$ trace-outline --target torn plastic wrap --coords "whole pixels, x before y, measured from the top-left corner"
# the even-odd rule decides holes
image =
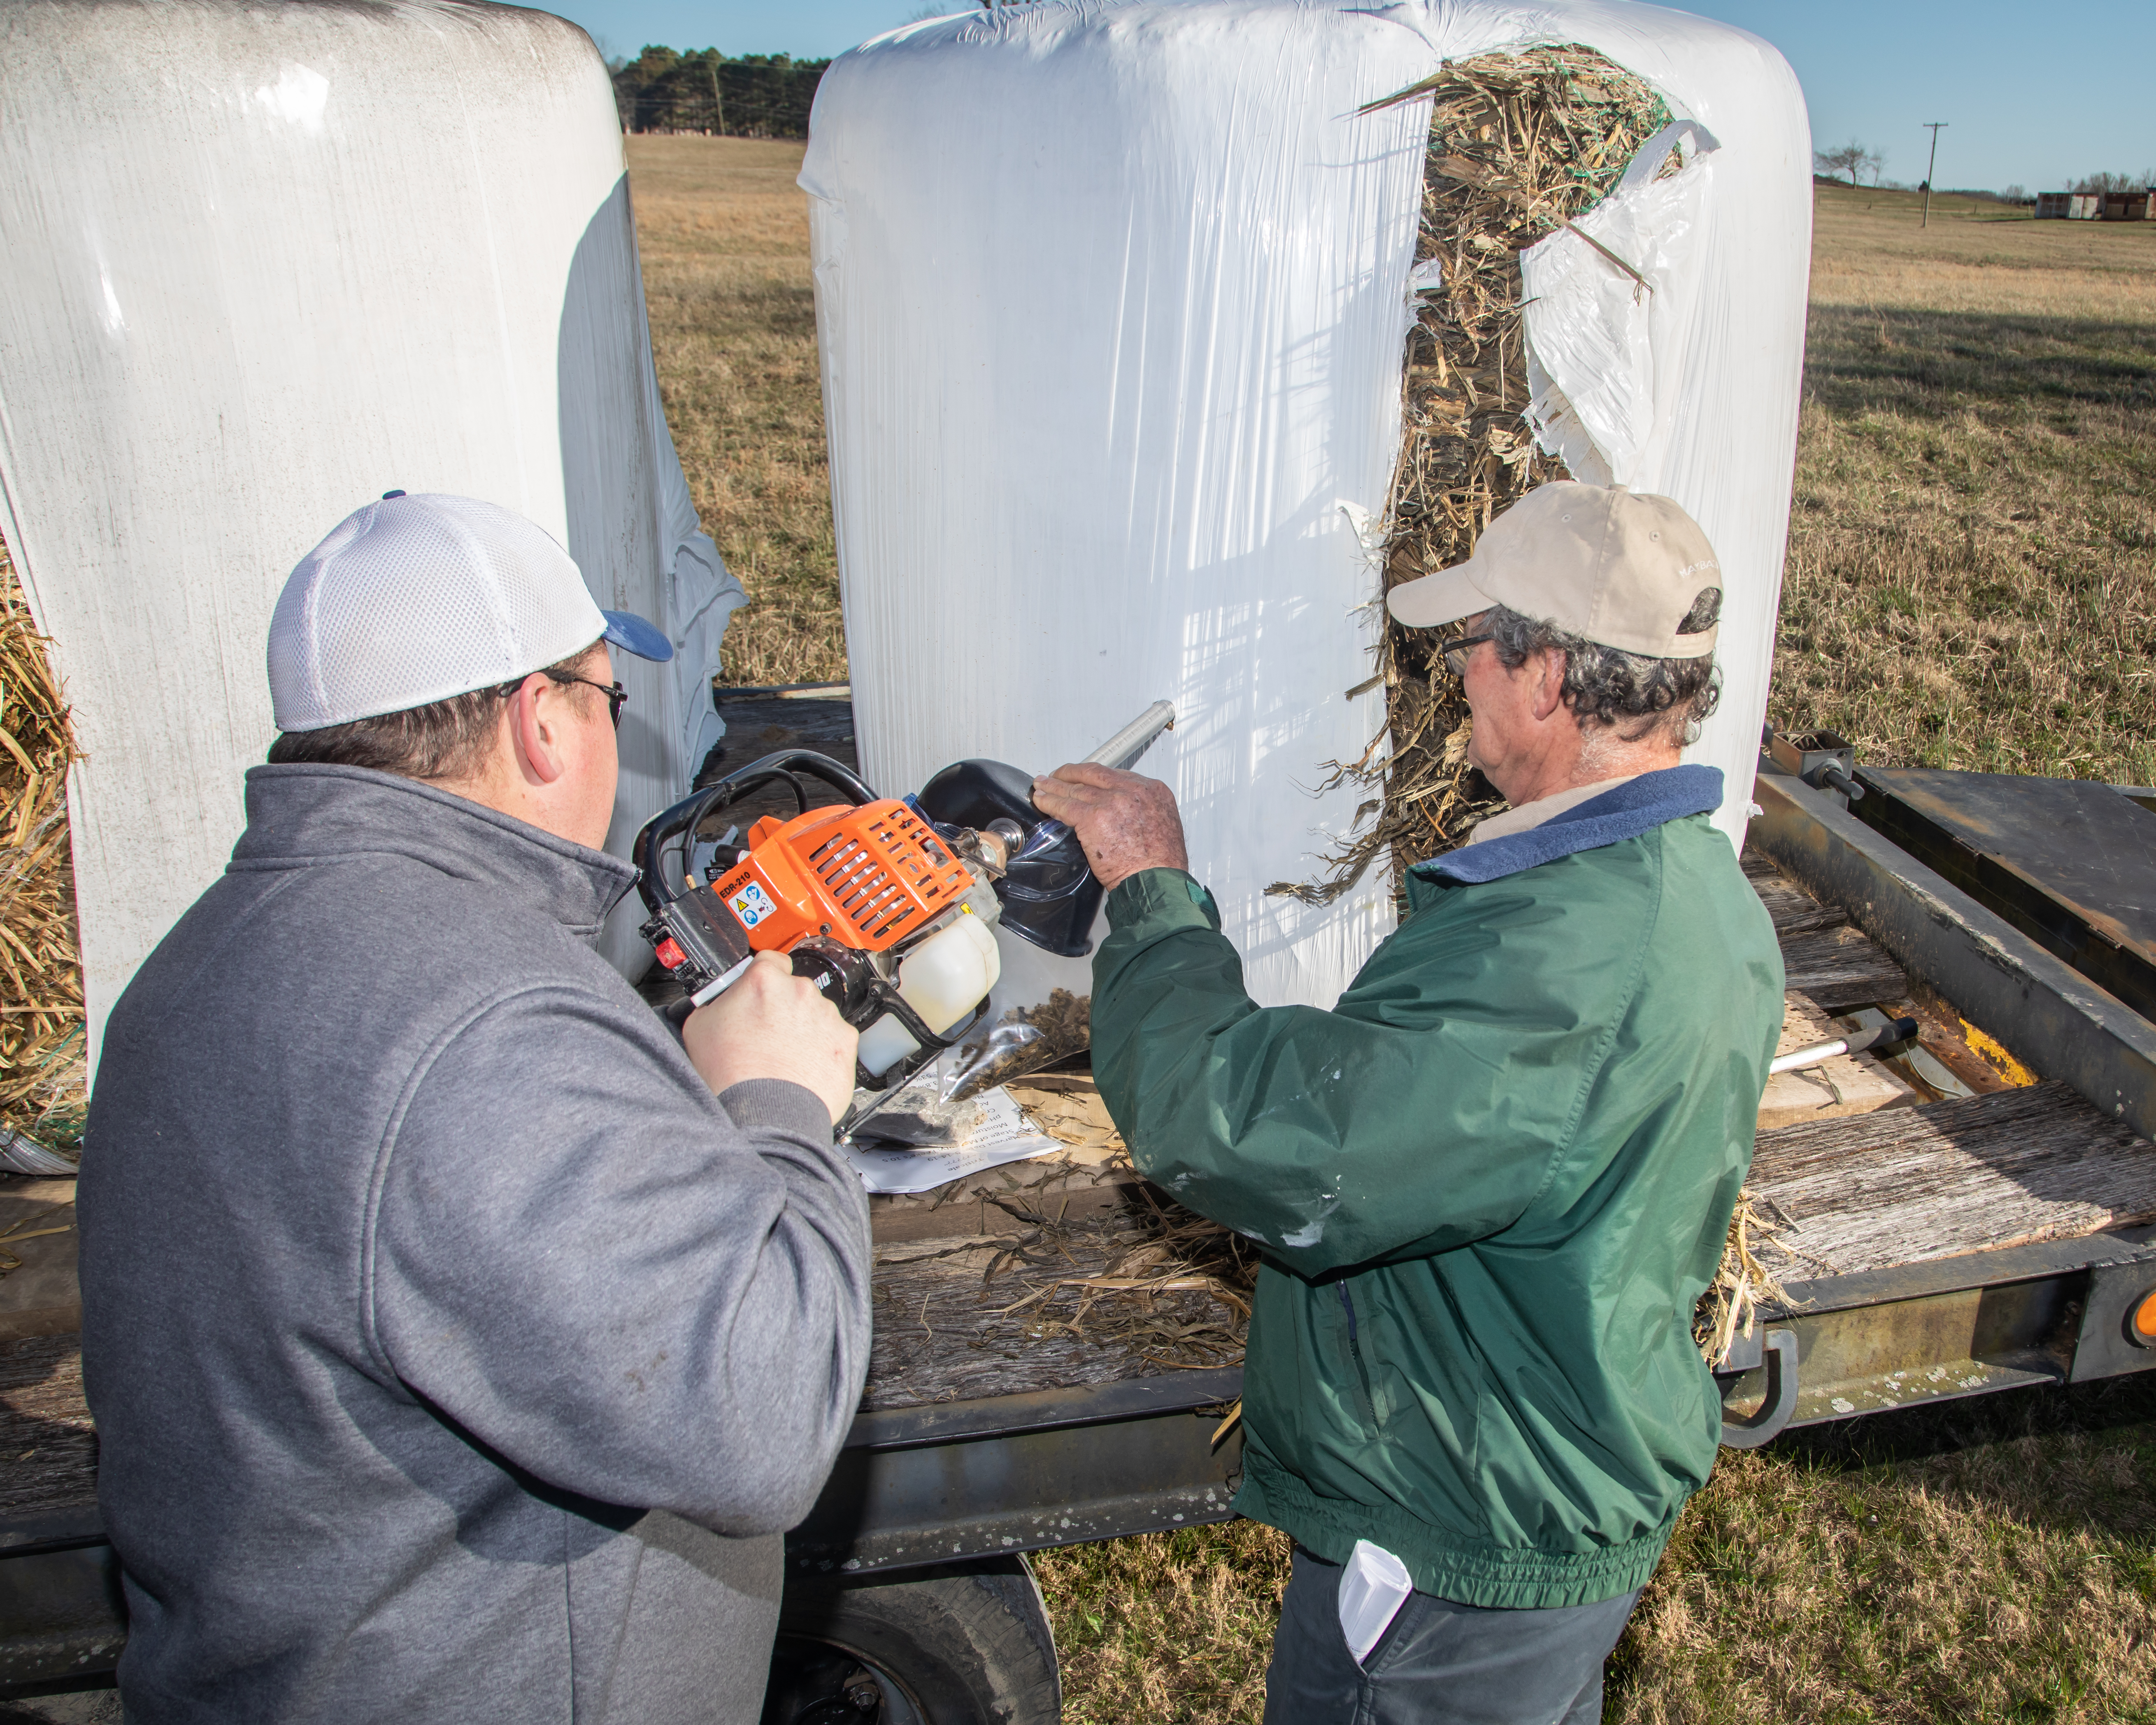
[[[1327,906],[1266,896],[1270,882],[1305,878],[1355,819],[1358,788],[1327,782],[1328,762],[1358,758],[1383,724],[1383,691],[1367,688],[1380,577],[1355,523],[1383,521],[1400,440],[1401,367],[1414,272],[1429,103],[1365,110],[1453,61],[1491,51],[1580,42],[1653,84],[1681,122],[1685,166],[1659,182],[1652,165],[1579,225],[1654,285],[1630,306],[1637,280],[1570,234],[1544,244],[1534,263],[1558,301],[1528,323],[1553,445],[1683,503],[1716,544],[1725,573],[1722,707],[1687,757],[1722,767],[1730,789],[1718,822],[1739,839],[1766,691],[1797,424],[1810,222],[1810,137],[1796,80],[1771,47],[1722,23],[1635,4],[1304,3],[1304,0],[1050,1],[909,25],[834,60],[819,90],[805,169],[850,660],[865,768],[878,783],[917,783],[948,761],[983,755],[1049,769],[1158,696],[1181,716],[1142,767],[1177,790],[1195,874],[1210,887],[1260,1002],[1330,1004],[1392,922],[1389,884],[1376,871]],[[1025,959],[1010,939],[979,1070],[1039,1051],[1059,987],[1073,1017],[1090,988],[1065,971],[1021,978]]]
[[[742,594],[695,520],[654,385],[619,121],[605,66],[581,29],[536,11],[420,0],[328,6],[23,0],[0,9],[0,513],[33,611],[54,647],[85,757],[69,782],[73,850],[91,1037],[139,961],[223,866],[242,825],[242,776],[274,737],[263,660],[270,608],[295,560],[356,506],[390,488],[467,493],[525,513],[570,548],[598,601],[658,621],[682,650],[669,666],[624,658],[616,670],[629,688],[613,845],[684,789],[719,727],[708,690],[726,615]],[[632,918],[608,926],[603,947],[625,969],[649,962]]]
[[[1677,431],[1680,408],[1701,383],[1691,364],[1699,255],[1712,242],[1704,228],[1717,141],[1693,121],[1677,121],[1644,145],[1613,195],[1579,219],[1521,255],[1532,420],[1544,446],[1563,459],[1575,480],[1653,490],[1640,477],[1661,467],[1662,447]],[[1673,157],[1680,165],[1668,177],[1659,177]]]

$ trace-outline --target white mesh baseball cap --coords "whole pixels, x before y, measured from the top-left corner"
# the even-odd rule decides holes
[[[518,679],[578,654],[603,639],[641,658],[664,662],[674,655],[665,632],[633,613],[603,611],[592,598],[577,564],[552,537],[526,519],[493,504],[457,495],[392,491],[349,516],[298,563],[283,588],[270,621],[267,661],[275,726],[283,732],[308,732],[409,709]]]

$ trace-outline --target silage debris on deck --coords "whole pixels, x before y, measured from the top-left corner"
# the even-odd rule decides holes
[[[1066,1220],[1067,1201],[1047,1197],[1047,1188],[1065,1185],[1077,1169],[1060,1158],[1028,1183],[1008,1178],[1004,1194],[988,1200],[1011,1219],[1015,1231],[927,1253],[897,1246],[880,1264],[901,1265],[962,1256],[983,1266],[978,1301],[983,1319],[1029,1312],[1029,1334],[1038,1339],[1053,1332],[1132,1353],[1154,1364],[1186,1368],[1240,1364],[1256,1278],[1259,1252],[1245,1239],[1143,1184],[1091,1080],[1075,1076],[1045,1081],[1053,1090],[1015,1085],[1013,1094],[1034,1126],[1078,1151],[1106,1157],[1091,1170],[1094,1180],[1131,1183],[1140,1194],[1139,1207]],[[1753,1249],[1755,1239],[1778,1240],[1778,1230],[1748,1189],[1740,1194],[1717,1273],[1694,1308],[1691,1336],[1707,1364],[1719,1363],[1736,1335],[1753,1333],[1763,1307],[1788,1311],[1793,1298]],[[1208,1314],[1174,1295],[1203,1295],[1219,1310]]]
[[[1255,1251],[1239,1236],[1137,1184],[1138,1203],[1130,1208],[1070,1220],[1052,1204],[1029,1204],[1025,1191],[997,1201],[1022,1230],[996,1251],[982,1271],[983,1297],[1004,1317],[1026,1312],[1031,1324],[1116,1348],[1158,1365],[1184,1368],[1231,1365],[1240,1362],[1256,1268]],[[1169,1296],[1204,1295],[1210,1308],[1193,1309]],[[1136,1178],[1126,1158],[1117,1171]]]
[[[983,1297],[1004,1313],[1028,1312],[1070,1334],[1137,1353],[1156,1364],[1181,1367],[1224,1366],[1240,1363],[1258,1264],[1253,1244],[1142,1183],[1091,1078],[1070,1077],[1016,1086],[1014,1094],[1033,1125],[1094,1161],[1092,1180],[1130,1186],[1137,1197],[1119,1209],[1070,1218],[1065,1200],[1046,1194],[1074,1171],[1057,1165],[993,1200],[1019,1227],[983,1266]],[[1202,1305],[1168,1298],[1177,1295],[1204,1296]]]
[[[70,1163],[79,1153],[86,1100],[85,1021],[65,795],[67,768],[76,754],[63,702],[5,547],[0,545],[0,1127]],[[14,1160],[39,1161],[32,1151],[17,1150]]]
[[[1041,1096],[1029,1092],[1027,1108],[1038,1123],[1074,1146],[1074,1154],[1034,1165],[1029,1180],[1007,1168],[990,1177],[1000,1189],[965,1193],[962,1201],[997,1231],[950,1242],[895,1242],[878,1253],[874,1282],[877,1306],[867,1406],[893,1407],[1031,1391],[1049,1382],[1068,1386],[1158,1372],[1225,1368],[1242,1360],[1256,1257],[1249,1243],[1142,1186],[1111,1130],[1097,1125],[1098,1099],[1035,1111]],[[1074,1215],[1071,1198],[1088,1183],[1121,1189],[1113,1209],[1087,1203]]]
[[[1591,49],[1576,45],[1485,55],[1451,64],[1379,106],[1430,95],[1433,104],[1416,260],[1440,271],[1439,284],[1423,292],[1404,357],[1402,443],[1383,526],[1383,589],[1465,561],[1489,522],[1536,485],[1570,475],[1537,445],[1530,424],[1519,254],[1596,204],[1611,190],[1640,146],[1671,117],[1651,88]],[[1375,675],[1387,689],[1387,727],[1354,762],[1327,762],[1326,789],[1347,780],[1378,788],[1315,882],[1276,882],[1269,891],[1323,905],[1348,890],[1380,858],[1389,860],[1396,882],[1412,864],[1456,848],[1476,822],[1503,806],[1464,757],[1471,732],[1461,688],[1436,650],[1442,631],[1406,629],[1388,619],[1378,643]]]
[[[1752,1335],[1763,1303],[1785,1310],[1794,1302],[1774,1271],[1759,1260],[1752,1246],[1753,1235],[1779,1243],[1779,1235],[1761,1212],[1749,1188],[1741,1191],[1732,1219],[1722,1258],[1713,1279],[1695,1307],[1691,1334],[1705,1361],[1712,1367],[1725,1358],[1737,1335]]]

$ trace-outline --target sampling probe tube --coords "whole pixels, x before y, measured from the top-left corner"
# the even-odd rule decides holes
[[[1163,700],[1157,701],[1083,758],[1082,762],[1126,771],[1142,757],[1162,732],[1173,728],[1176,715],[1172,703]],[[1071,831],[1066,824],[1050,819],[1036,827],[1015,861],[1034,855],[1061,842]]]
[[[1816,1065],[1838,1055],[1859,1052],[1884,1045],[1901,1044],[1917,1036],[1920,1029],[1916,1019],[1906,1017],[1849,1035],[1794,1050],[1772,1060],[1768,1069],[1768,1076]]]

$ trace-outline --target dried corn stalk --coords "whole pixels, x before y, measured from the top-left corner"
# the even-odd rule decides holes
[[[64,704],[4,546],[0,546],[0,1127],[23,1133],[46,1149],[79,1153],[86,1096],[85,1024],[65,794],[66,768],[76,756]]]
[[[1754,1255],[1750,1243],[1753,1235],[1773,1240],[1776,1236],[1756,1207],[1749,1188],[1740,1192],[1717,1274],[1695,1308],[1692,1334],[1704,1359],[1711,1367],[1723,1359],[1738,1333],[1750,1336],[1762,1299],[1786,1310],[1791,1298],[1775,1276]]]
[[[1388,102],[1433,98],[1417,260],[1441,269],[1440,285],[1424,292],[1404,357],[1403,442],[1384,525],[1384,588],[1463,562],[1489,522],[1534,485],[1567,475],[1561,464],[1538,449],[1529,425],[1519,254],[1603,199],[1645,141],[1671,119],[1661,99],[1641,81],[1585,47],[1565,46],[1454,62]],[[1355,831],[1326,860],[1326,879],[1312,883],[1276,883],[1269,891],[1322,905],[1349,889],[1381,855],[1389,858],[1396,882],[1410,865],[1457,847],[1475,822],[1503,805],[1464,759],[1471,730],[1461,690],[1436,650],[1438,631],[1406,629],[1388,620],[1377,649],[1376,675],[1387,689],[1387,730],[1353,762],[1327,762],[1327,790],[1346,780],[1383,788],[1358,810]]]
[[[988,1200],[1024,1227],[1024,1234],[996,1241],[983,1272],[981,1300],[999,1316],[1029,1315],[1038,1331],[1060,1330],[1161,1366],[1185,1369],[1225,1367],[1241,1362],[1257,1271],[1256,1249],[1241,1237],[1140,1183],[1118,1141],[1108,1161],[1090,1171],[1092,1179],[1132,1183],[1133,1201],[1111,1211],[1068,1215],[1068,1200],[1047,1198],[1045,1189],[1065,1183],[1076,1170],[1066,1163],[1051,1166],[1034,1180]],[[1035,1120],[1068,1141],[1070,1134],[1035,1115]]]

